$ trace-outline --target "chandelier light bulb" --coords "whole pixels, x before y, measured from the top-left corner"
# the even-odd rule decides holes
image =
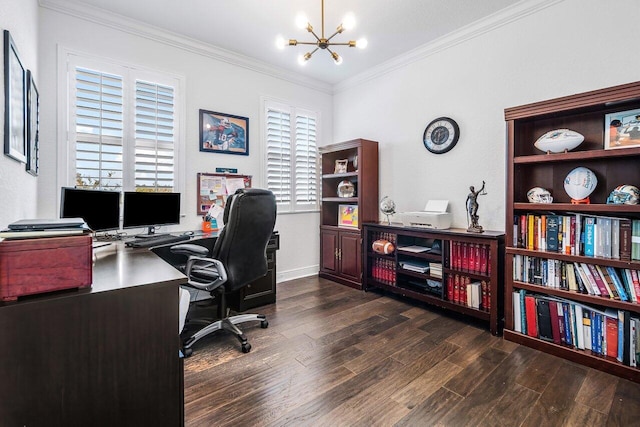
[[[332,52],[331,54],[333,58],[336,65],[338,65],[342,64],[343,60],[343,58],[335,52]]]
[[[350,30],[354,28],[356,23],[353,13],[349,13],[343,18],[342,27],[346,30]]]
[[[276,47],[279,49],[284,49],[287,44],[288,44],[287,40],[284,39],[284,37],[280,36],[279,35],[276,39]]]
[[[303,13],[299,13],[296,17],[295,23],[297,28],[302,29],[306,29],[309,23],[307,16]]]
[[[368,44],[368,42],[366,38],[361,38],[356,41],[356,47],[362,49],[366,48]]]
[[[297,59],[299,65],[303,66],[307,64],[308,59],[312,56],[308,53],[304,55],[299,55]],[[308,58],[307,56],[308,54]]]

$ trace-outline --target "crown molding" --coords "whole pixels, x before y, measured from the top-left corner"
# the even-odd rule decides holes
[[[331,94],[333,89],[332,85],[321,81],[303,76],[297,73],[273,66],[246,56],[224,49],[172,32],[95,7],[62,0],[39,0],[40,7],[127,33],[210,58],[259,73],[313,89],[324,93]]]
[[[522,0],[489,16],[474,22],[424,45],[409,51],[357,75],[338,83],[333,86],[333,95],[370,81],[391,72],[455,46],[459,44],[538,12],[565,0]]]

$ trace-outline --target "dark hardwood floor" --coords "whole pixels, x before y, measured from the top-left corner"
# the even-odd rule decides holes
[[[242,327],[254,349],[248,354],[241,353],[237,339],[220,332],[198,342],[192,357],[185,359],[185,421],[187,426],[486,426],[640,426],[640,385],[492,336],[486,328],[462,318],[454,318],[437,310],[374,292],[366,293],[315,277],[278,284],[277,303],[255,310],[268,316],[270,327],[262,330],[257,322]]]

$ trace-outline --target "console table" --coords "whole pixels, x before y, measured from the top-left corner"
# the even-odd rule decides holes
[[[147,249],[128,249],[121,242],[95,249],[92,288],[71,290],[20,299],[16,302],[0,304],[0,424],[10,426],[36,425],[59,426],[80,425],[103,426],[175,426],[183,424],[183,373],[178,330],[178,285],[184,282],[184,275]]]

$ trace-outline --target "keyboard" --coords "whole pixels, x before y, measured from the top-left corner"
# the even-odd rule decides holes
[[[127,242],[124,244],[128,247],[141,248],[146,248],[168,244],[180,242],[184,241],[189,240],[191,236],[187,235],[177,235],[165,234],[167,235],[162,235],[142,238],[134,239]]]

